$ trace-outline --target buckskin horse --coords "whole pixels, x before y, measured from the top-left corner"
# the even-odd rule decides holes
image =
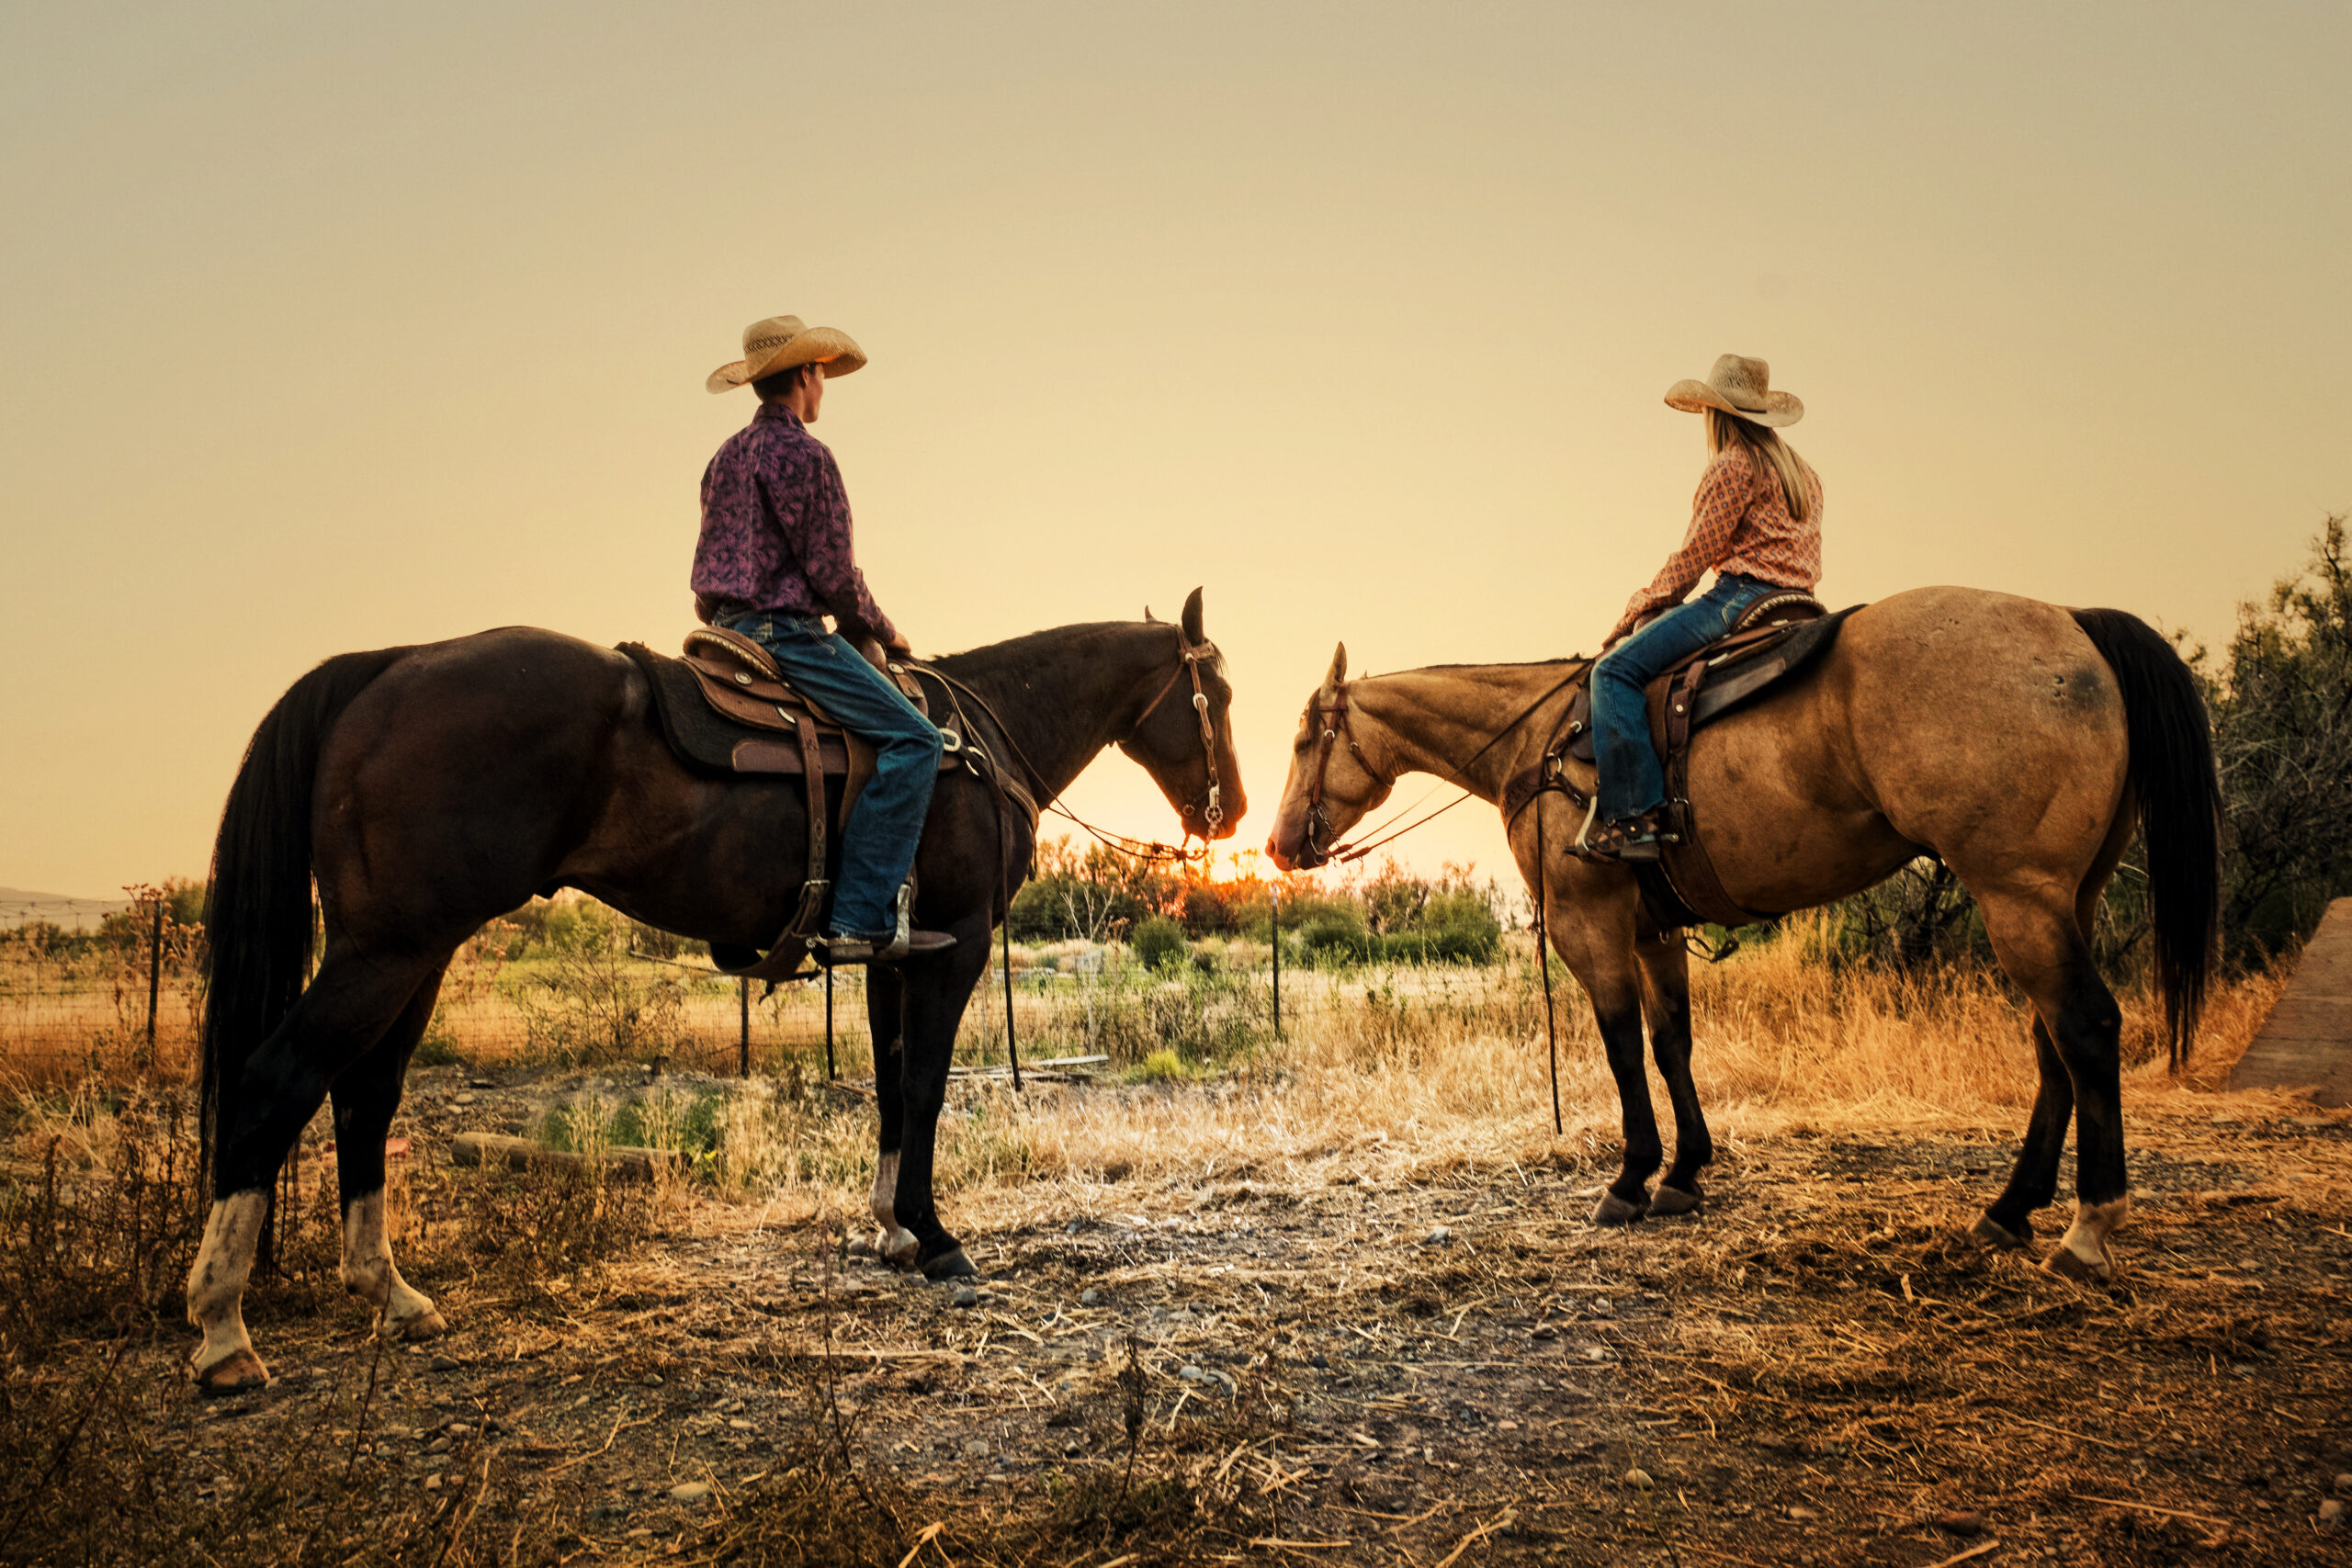
[[[2136,826],[2147,842],[2154,970],[2176,1066],[2191,1043],[2211,960],[2218,901],[2218,794],[2208,720],[2191,674],[2169,644],[2138,618],[1957,587],[1905,592],[1850,614],[1815,665],[1690,737],[1686,793],[1722,887],[1746,910],[1785,913],[1855,894],[1923,854],[1939,855],[1977,900],[1997,960],[2030,1002],[2040,1088],[2011,1179],[1973,1227],[1984,1243],[2029,1247],[2031,1211],[2052,1202],[2070,1115],[2077,1138],[2077,1213],[2046,1266],[2073,1278],[2109,1280],[2115,1268],[2106,1239],[2125,1219],[2129,1194],[2120,1099],[2120,1010],[2093,964],[2091,919]],[[1623,1164],[1592,1216],[1604,1224],[1697,1210],[1713,1145],[1691,1079],[1688,958],[1683,934],[1647,913],[1632,870],[1571,855],[1585,810],[1553,790],[1506,814],[1508,840],[1532,896],[1545,900],[1550,943],[1589,995],[1622,1104]],[[1436,667],[1348,682],[1343,644],[1303,715],[1268,851],[1283,869],[1324,864],[1340,837],[1387,797],[1400,773],[1434,773],[1498,805],[1549,751],[1587,661]],[[1644,1018],[1677,1123],[1675,1156],[1654,1198],[1646,1187],[1663,1155],[1642,1057]],[[1589,799],[1596,783],[1589,766],[1566,760],[1565,784]]]
[[[215,1198],[187,1288],[189,1318],[204,1336],[192,1367],[201,1389],[227,1393],[267,1380],[243,1325],[240,1305],[277,1174],[298,1134],[332,1094],[347,1289],[374,1305],[386,1337],[422,1340],[444,1332],[444,1319],[395,1269],[383,1219],[384,1144],[412,1053],[429,1022],[443,972],[462,941],[535,895],[577,886],[636,919],[729,949],[766,947],[792,917],[806,874],[802,779],[738,780],[688,770],[665,741],[649,681],[630,657],[548,631],[511,627],[441,643],[335,656],[294,683],[258,727],[226,803],[210,874],[210,977],[202,1037],[203,1130]],[[1049,803],[1107,746],[1138,761],[1201,838],[1227,838],[1246,807],[1232,749],[1224,659],[1204,637],[1198,589],[1178,621],[1067,626],[925,664],[935,713],[952,681],[968,744],[994,759],[1015,792]],[[1036,822],[974,773],[940,778],[916,863],[920,920],[959,939],[944,955],[869,972],[868,1010],[876,1065],[879,1161],[873,1201],[886,1255],[937,1279],[975,1271],[933,1205],[933,1146],[958,1021],[989,961],[989,937],[1030,864]],[[310,976],[314,882],[325,947]]]

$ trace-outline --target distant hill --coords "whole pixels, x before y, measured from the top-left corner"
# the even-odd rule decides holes
[[[30,923],[48,922],[70,931],[96,930],[107,916],[130,908],[129,900],[87,898],[0,886],[0,929],[11,929]]]

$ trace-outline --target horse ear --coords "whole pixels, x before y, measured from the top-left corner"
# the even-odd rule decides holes
[[[1344,642],[1336,645],[1333,659],[1326,679],[1326,686],[1335,688],[1345,680],[1347,667],[1347,657]]]
[[[1197,586],[1188,596],[1182,611],[1181,624],[1182,631],[1188,642],[1198,645],[1205,640],[1203,629],[1202,589]]]
[[[1147,624],[1156,624],[1157,619],[1148,604],[1144,609],[1144,619]]]

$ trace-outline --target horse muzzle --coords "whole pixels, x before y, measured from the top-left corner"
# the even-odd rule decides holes
[[[1329,828],[1319,807],[1310,807],[1302,821],[1295,844],[1286,849],[1283,842],[1283,829],[1280,821],[1267,841],[1266,852],[1277,868],[1284,872],[1315,870],[1329,863],[1331,856],[1329,849],[1317,843],[1318,829],[1328,837]]]

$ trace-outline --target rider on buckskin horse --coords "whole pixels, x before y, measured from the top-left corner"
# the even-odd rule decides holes
[[[1792,589],[1810,592],[1820,581],[1822,482],[1775,430],[1801,420],[1804,406],[1794,395],[1770,390],[1767,362],[1727,354],[1718,358],[1706,381],[1681,379],[1668,389],[1664,400],[1678,411],[1703,412],[1711,458],[1702,477],[1686,539],[1648,586],[1634,594],[1607,640],[1591,676],[1598,798],[1575,850],[1585,858],[1632,863],[1659,860],[1666,785],[1645,713],[1645,688],[1656,676],[1736,628],[1743,613],[1770,594]],[[1718,573],[1713,587],[1688,604],[1682,600],[1710,568]]]
[[[910,931],[911,898],[907,880],[924,825],[943,745],[940,734],[854,638],[903,658],[910,646],[876,603],[854,560],[851,513],[834,456],[805,428],[818,418],[827,380],[862,368],[867,358],[847,334],[786,315],[756,321],[743,332],[743,357],[711,373],[706,389],[718,394],[750,383],[761,401],[751,423],[721,446],[701,480],[702,525],[690,579],[700,619],[756,640],[773,657],[786,680],[834,720],[876,747],[876,773],[856,801],[842,835],[839,877],[828,922],[827,960],[834,964],[867,963],[940,951],[956,942],[949,933]]]

